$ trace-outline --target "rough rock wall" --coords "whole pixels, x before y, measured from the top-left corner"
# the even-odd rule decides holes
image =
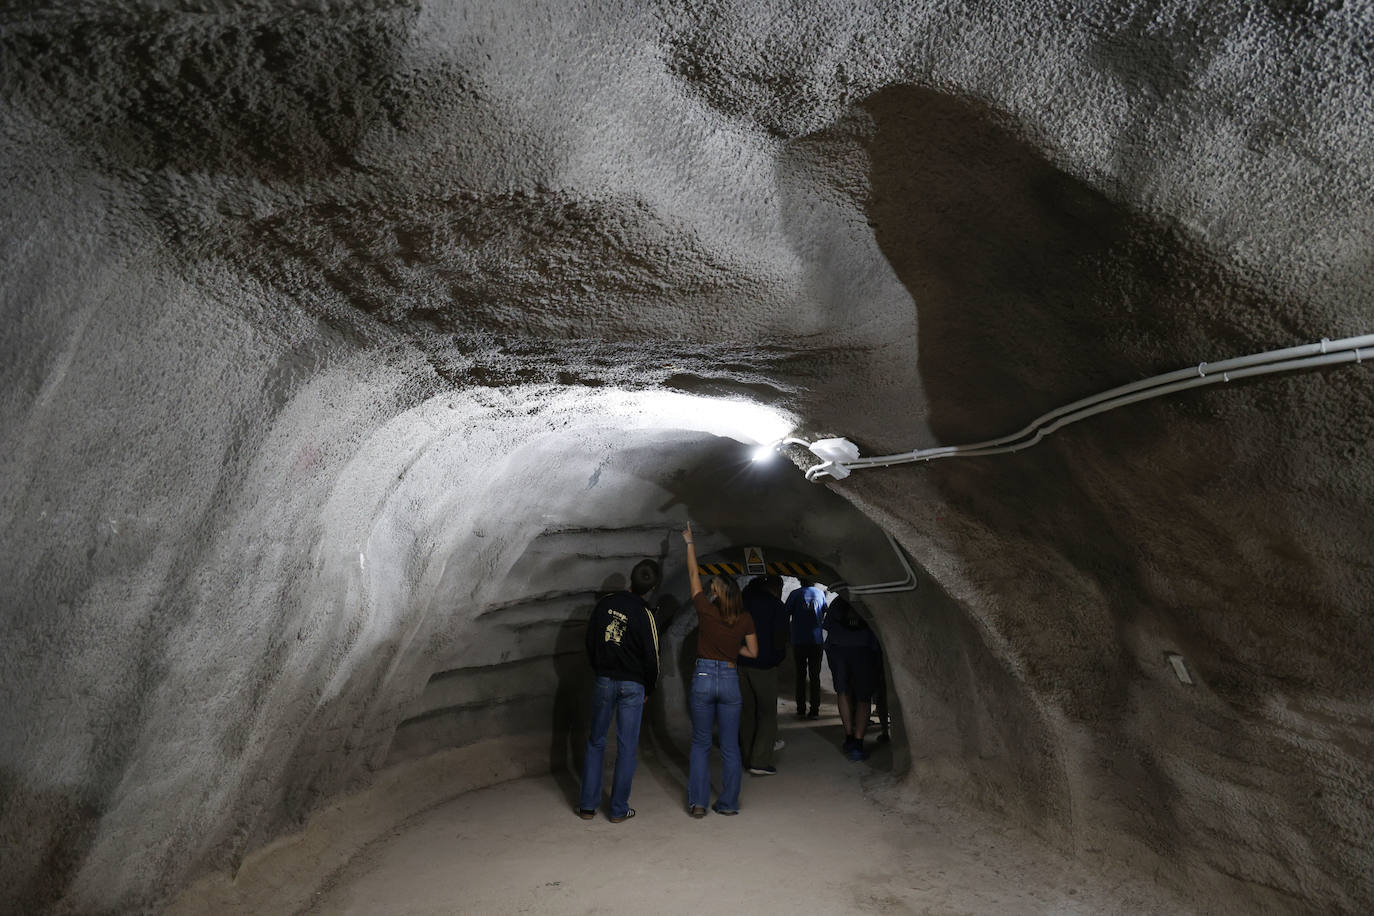
[[[516,563],[539,538],[548,506],[594,528],[636,500],[611,489],[577,500],[573,488],[635,428],[669,431],[664,456],[701,432],[740,432],[700,403],[659,399],[660,390],[738,396],[789,409],[801,430],[849,435],[871,453],[1001,433],[1060,402],[1159,370],[1374,327],[1368,277],[1374,174],[1369,8],[1359,4],[726,4],[351,4],[323,11],[258,4],[73,3],[0,13],[0,160],[4,183],[4,556],[0,808],[7,906],[89,912],[149,908],[200,869],[225,866],[385,760],[393,731],[428,678],[448,666],[542,657],[555,628],[541,614],[523,631],[500,606],[512,594],[595,589],[604,569]],[[1371,906],[1369,602],[1371,383],[1365,369],[1251,383],[1102,417],[1020,456],[857,475],[837,488],[900,538],[940,585],[921,617],[885,610],[904,648],[898,686],[916,732],[913,774],[968,791],[1086,852],[1103,848],[1183,866],[1248,906],[1354,910]],[[1168,679],[1162,651],[1183,651],[1200,679],[1191,692]]]

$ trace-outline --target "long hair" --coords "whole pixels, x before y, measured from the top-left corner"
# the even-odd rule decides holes
[[[738,586],[733,579],[717,576],[713,576],[709,582],[708,587],[711,601],[715,604],[726,624],[732,625],[743,611],[743,604],[741,594]]]

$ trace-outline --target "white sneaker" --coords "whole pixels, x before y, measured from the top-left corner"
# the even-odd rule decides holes
[[[779,751],[785,747],[785,741],[782,739],[777,739],[773,746],[773,751]]]

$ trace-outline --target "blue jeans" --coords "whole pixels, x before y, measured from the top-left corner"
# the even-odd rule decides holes
[[[732,664],[723,661],[697,658],[690,691],[690,710],[692,725],[692,737],[689,760],[688,807],[706,807],[709,801],[710,777],[708,756],[712,740],[713,725],[718,725],[723,766],[722,789],[714,807],[718,811],[737,811],[742,779],[742,767],[738,738],[742,703],[737,671]]]
[[[591,710],[590,733],[583,763],[579,809],[595,810],[601,802],[606,738],[613,711],[616,717],[617,745],[609,813],[612,818],[624,817],[628,810],[628,802],[637,761],[637,746],[645,697],[645,686],[637,682],[597,676]]]

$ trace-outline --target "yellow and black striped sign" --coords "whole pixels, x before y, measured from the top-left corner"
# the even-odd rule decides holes
[[[768,573],[781,575],[798,577],[803,575],[814,576],[820,574],[817,565],[807,562],[768,562],[766,566]],[[721,562],[708,564],[704,563],[698,565],[698,571],[700,575],[745,575],[745,567],[738,563]]]

